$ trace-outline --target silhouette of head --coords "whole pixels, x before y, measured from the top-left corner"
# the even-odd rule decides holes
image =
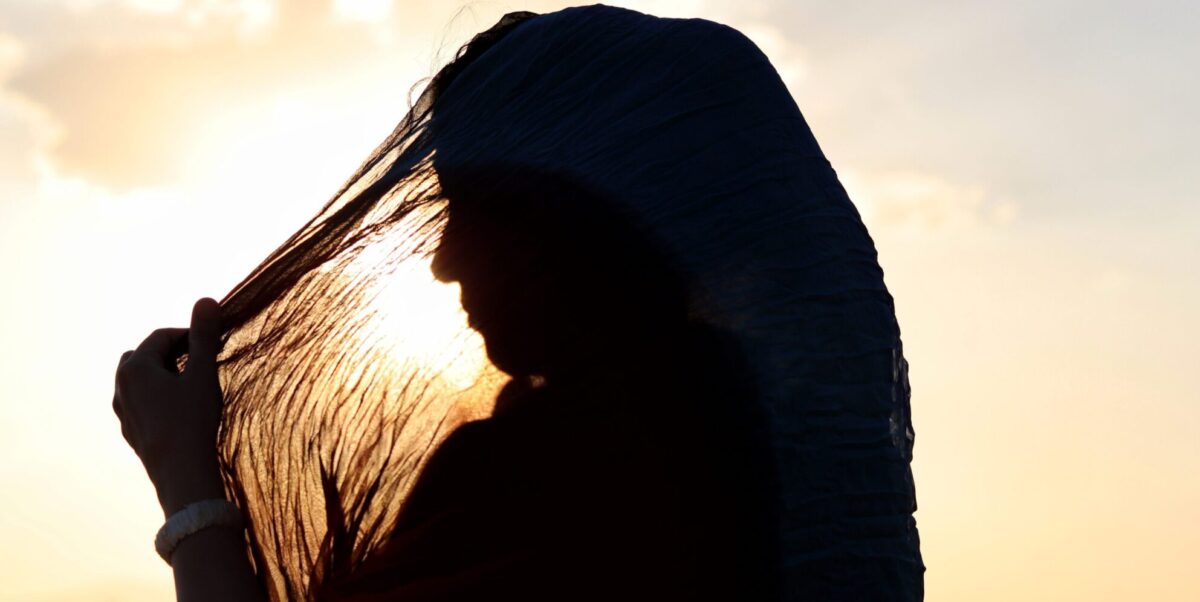
[[[472,326],[483,335],[492,363],[513,375],[541,375],[552,381],[582,369],[620,370],[626,363],[639,361],[686,321],[685,293],[681,280],[669,269],[661,253],[613,205],[565,176],[510,166],[445,170],[438,172],[447,201],[448,218],[431,267],[437,279],[461,284],[463,305]]]

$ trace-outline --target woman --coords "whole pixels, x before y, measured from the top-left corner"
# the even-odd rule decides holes
[[[661,19],[603,5],[542,14],[514,13],[474,39],[432,81],[408,116],[317,217],[273,254],[220,304],[198,302],[190,331],[159,330],[121,363],[115,405],[128,439],[146,464],[168,517],[195,500],[232,498],[247,523],[243,534],[230,511],[196,519],[208,527],[195,532],[174,517],[163,531],[181,599],[455,600],[518,596],[535,599],[912,600],[921,598],[923,568],[915,526],[907,374],[892,306],[870,238],[777,74],[754,44],[730,28],[702,20]],[[370,334],[378,283],[408,257],[431,255],[435,277],[461,284],[462,303],[493,364],[510,376],[488,417],[471,421],[459,394],[438,389],[426,372],[407,366],[380,369],[388,354]],[[183,339],[191,352],[180,375],[173,364]]]

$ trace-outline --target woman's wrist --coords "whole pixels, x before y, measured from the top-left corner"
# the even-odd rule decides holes
[[[226,497],[218,463],[215,454],[211,457],[195,458],[184,461],[172,463],[155,481],[158,497],[165,516],[169,517],[192,502],[208,499],[222,499]]]

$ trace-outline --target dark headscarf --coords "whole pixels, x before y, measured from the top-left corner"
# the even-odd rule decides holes
[[[502,164],[563,175],[605,199],[686,278],[688,318],[730,335],[746,364],[755,395],[744,400],[764,416],[776,491],[778,564],[782,595],[789,600],[921,600],[923,568],[913,513],[917,508],[910,464],[913,442],[907,372],[892,298],[885,287],[872,240],[775,69],[753,43],[731,27],[699,19],[665,19],[597,4],[541,15],[515,12],[475,39],[432,82],[399,126],[322,211],[225,298],[227,341],[223,360],[227,410],[221,438],[229,487],[250,517],[251,551],[274,596],[303,599],[330,576],[350,573],[384,548],[420,468],[445,435],[479,413],[475,404],[500,386],[491,377],[462,392],[437,379],[437,366],[387,359],[390,370],[377,369],[395,349],[370,336],[384,321],[370,303],[381,279],[431,251],[445,217],[439,174]]]

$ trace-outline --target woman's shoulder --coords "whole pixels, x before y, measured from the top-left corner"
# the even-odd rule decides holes
[[[536,411],[549,409],[553,407],[550,401],[552,393],[541,380],[535,377],[513,378],[505,384],[497,395],[491,418],[494,423],[515,415],[524,416]]]

